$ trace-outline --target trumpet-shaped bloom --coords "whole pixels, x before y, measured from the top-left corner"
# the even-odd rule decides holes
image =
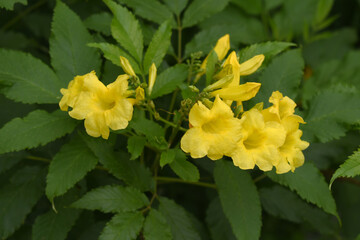
[[[90,136],[97,137],[101,136],[105,139],[107,139],[109,135],[109,128],[117,130],[126,128],[132,117],[133,110],[133,106],[131,102],[127,97],[128,79],[128,75],[121,75],[112,83],[106,86],[98,80],[94,71],[83,76],[79,76],[75,77],[74,82],[69,84],[68,89],[62,89],[63,97],[59,104],[62,110],[67,110],[67,106],[73,107],[69,114],[70,116],[76,119],[81,120],[85,119],[85,127],[87,132]]]
[[[193,106],[189,114],[189,122],[192,127],[184,135],[181,140],[181,147],[183,151],[190,154],[192,158],[199,158],[207,156],[211,159],[214,160],[220,159],[223,155],[229,155],[235,148],[238,141],[241,137],[240,120],[233,117],[233,113],[228,105],[226,104],[217,96],[211,109],[209,109],[204,105],[200,101]]]

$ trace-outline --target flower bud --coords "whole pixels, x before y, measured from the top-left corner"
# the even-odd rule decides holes
[[[126,73],[131,76],[134,76],[135,78],[136,75],[129,61],[125,57],[121,56],[120,57],[120,63],[122,68],[125,72]]]
[[[151,66],[149,69],[149,75],[148,88],[148,92],[150,96],[156,79],[157,74],[157,70],[155,65],[153,62]]]
[[[261,55],[257,55],[241,64],[240,65],[240,75],[245,76],[245,75],[249,75],[255,72],[261,65],[264,60],[265,57],[262,53]]]

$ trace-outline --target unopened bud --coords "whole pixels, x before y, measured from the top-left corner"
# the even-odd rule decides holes
[[[156,67],[154,63],[153,62],[149,70],[149,75],[148,88],[148,92],[150,96],[156,79],[157,74],[157,70]]]
[[[208,92],[206,91],[211,91],[217,89],[222,88],[226,86],[231,83],[233,78],[233,74],[229,74],[231,75],[228,75],[214,83],[206,87],[203,91]]]
[[[126,73],[131,76],[134,76],[135,78],[136,75],[129,61],[125,57],[121,56],[120,57],[120,63],[122,68],[125,72]]]

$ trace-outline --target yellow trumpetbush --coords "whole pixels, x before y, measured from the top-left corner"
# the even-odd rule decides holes
[[[148,88],[148,92],[150,96],[156,79],[157,73],[156,65],[153,62],[149,70]]]
[[[90,73],[82,76],[75,77],[74,82],[69,84],[68,89],[62,90],[63,95],[64,95],[59,104],[61,109],[66,111],[68,106],[72,107],[72,110],[68,112],[70,116],[78,120],[85,120],[84,124],[87,132],[90,136],[97,137],[101,136],[106,140],[109,136],[109,128],[117,130],[126,128],[132,117],[133,109],[133,105],[128,97],[127,91],[128,87],[128,75],[121,75],[112,83],[106,86],[101,82],[98,79],[94,71]]]
[[[120,62],[121,66],[125,73],[126,73],[131,76],[135,77],[136,75],[130,63],[127,58],[126,58],[122,56],[120,56]]]
[[[270,171],[273,167],[277,165],[280,160],[280,153],[278,148],[284,144],[286,136],[286,132],[284,128],[280,123],[272,121],[266,122],[261,112],[256,107],[243,113],[241,120],[241,139],[237,142],[237,147],[229,156],[233,159],[234,165],[239,167],[242,169],[253,169],[257,165],[262,171]]]
[[[185,133],[181,140],[181,149],[185,152],[190,154],[192,158],[201,158],[207,155],[210,159],[215,160],[222,158],[224,155],[228,155],[235,149],[237,142],[241,137],[241,131],[240,120],[233,117],[233,113],[228,105],[226,104],[217,96],[211,109],[208,108],[200,102],[200,101],[193,106],[189,114],[189,122],[192,127]]]
[[[263,61],[264,61],[265,57],[262,53],[261,55],[257,55],[248,60],[241,64],[240,65],[240,75],[243,76],[249,75],[253,73],[261,66]]]
[[[211,96],[214,96],[219,95],[222,99],[227,100],[237,101],[240,102],[248,100],[252,98],[256,95],[259,90],[261,85],[260,83],[253,82],[249,82],[247,83],[231,87],[229,87],[217,90],[210,93]]]
[[[145,92],[143,88],[139,87],[137,87],[135,91],[136,91],[135,97],[136,95],[136,100],[137,102],[141,101],[145,99]]]
[[[262,111],[264,118],[268,121],[277,121],[283,126],[286,131],[286,137],[285,141],[283,145],[279,147],[279,151],[281,156],[279,163],[276,165],[277,173],[285,173],[291,170],[292,172],[298,167],[303,165],[304,161],[304,156],[301,150],[305,150],[309,146],[308,142],[301,140],[302,132],[299,128],[300,123],[305,123],[303,119],[299,116],[294,114],[296,105],[296,103],[292,100],[286,96],[285,97],[278,91],[274,91],[268,101],[274,105]]]

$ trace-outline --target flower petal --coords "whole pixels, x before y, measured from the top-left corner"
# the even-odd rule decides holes
[[[113,108],[104,112],[105,119],[107,127],[108,126],[114,130],[125,129],[127,126],[129,121],[131,120],[133,111],[133,106],[131,102],[127,99],[122,99],[118,100]]]
[[[86,117],[84,124],[86,129],[86,131],[90,136],[97,137],[102,136],[102,138],[107,139],[108,139],[109,135],[109,129],[105,122],[105,118],[103,113],[99,112],[95,112],[90,114]]]

